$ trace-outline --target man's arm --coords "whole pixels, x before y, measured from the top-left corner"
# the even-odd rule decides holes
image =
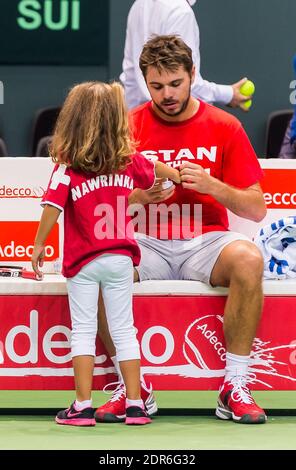
[[[218,202],[235,214],[239,216],[259,223],[266,215],[266,207],[262,191],[260,185],[257,183],[245,189],[239,189],[231,186],[211,176],[199,165],[187,162],[180,166],[182,186],[187,189],[191,189],[204,194],[208,194],[215,198]]]

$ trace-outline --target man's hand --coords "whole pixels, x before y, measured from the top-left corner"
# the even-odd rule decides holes
[[[215,183],[215,179],[206,172],[202,166],[190,162],[186,162],[180,166],[181,181],[183,188],[187,189],[191,189],[204,194],[210,194],[211,190]]]
[[[253,95],[247,96],[240,93],[240,89],[242,86],[247,80],[247,78],[244,78],[230,86],[232,86],[233,89],[233,97],[228,106],[235,108],[240,107],[243,111],[248,112],[249,109],[247,109],[243,106],[244,102],[245,102],[252,98]]]
[[[167,189],[162,189],[162,182],[167,180],[160,178],[156,178],[155,184],[151,189],[146,191],[138,189],[133,191],[129,198],[129,204],[133,204],[136,203],[144,205],[150,203],[157,203],[162,202],[170,198],[173,194],[175,190],[175,186],[173,185]]]

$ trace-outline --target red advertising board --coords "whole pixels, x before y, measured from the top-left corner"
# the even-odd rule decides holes
[[[39,223],[38,221],[0,221],[0,231],[1,235],[0,244],[0,262],[4,262],[8,263],[13,262],[17,262],[21,263],[25,261],[31,261],[34,243]],[[59,225],[56,223],[47,239],[45,249],[45,257],[46,261],[50,261],[59,258]]]
[[[152,382],[155,389],[162,390],[217,390],[222,381],[225,363],[225,347],[223,337],[223,310],[226,297],[202,296],[140,296],[134,298],[135,321],[142,352],[142,364],[144,371]],[[58,390],[74,388],[73,374],[70,355],[70,319],[67,296],[8,296],[2,295],[0,299],[0,389]],[[296,319],[295,314],[296,298],[291,296],[281,297],[266,296],[262,320],[255,339],[251,357],[250,371],[253,382],[252,388],[259,390],[296,390]],[[96,362],[94,374],[94,389],[99,389],[115,379],[112,366],[101,343],[98,340]]]
[[[296,174],[296,169],[265,168],[264,171],[264,177],[261,184],[266,204],[268,209],[296,209],[296,192],[295,188]]]

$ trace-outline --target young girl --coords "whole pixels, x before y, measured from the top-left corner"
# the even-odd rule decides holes
[[[169,178],[179,184],[179,171],[159,162],[153,163],[134,151],[135,146],[130,137],[122,87],[119,83],[107,84],[96,82],[87,82],[75,86],[70,92],[59,115],[52,143],[51,152],[53,160],[56,164],[42,202],[44,208],[36,237],[32,259],[33,270],[40,276],[43,263],[45,241],[61,213],[64,209],[64,245],[63,274],[67,279],[67,283],[72,325],[71,348],[75,380],[76,400],[68,409],[59,412],[56,417],[57,424],[85,426],[95,425],[91,396],[97,328],[97,308],[99,288],[101,288],[107,315],[107,320],[126,387],[126,424],[146,424],[151,421],[146,412],[140,396],[140,352],[133,321],[132,305],[133,267],[140,262],[140,251],[130,229],[131,221],[127,213],[122,211],[123,201],[127,209],[129,193],[136,187],[146,190],[154,185],[155,177]]]

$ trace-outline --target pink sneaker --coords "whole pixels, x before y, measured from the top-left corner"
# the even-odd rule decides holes
[[[86,408],[80,411],[76,410],[74,402],[69,408],[65,410],[59,411],[55,419],[56,423],[61,425],[84,426],[95,426],[96,422],[94,418],[94,410],[91,408]]]
[[[131,406],[126,408],[126,415],[125,424],[130,425],[143,425],[151,423],[152,420],[149,417],[145,409],[140,408],[142,407],[135,406]]]

